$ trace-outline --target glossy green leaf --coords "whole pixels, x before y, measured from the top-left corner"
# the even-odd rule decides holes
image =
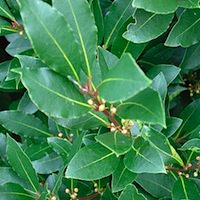
[[[200,139],[193,139],[191,140],[190,140],[185,143],[184,144],[184,145],[179,149],[184,151],[187,150],[193,151],[199,153],[200,151]]]
[[[133,185],[126,185],[128,186],[124,189],[119,198],[119,200],[135,200],[133,199],[138,200],[147,200],[142,194],[138,192],[137,188]]]
[[[171,198],[171,192],[174,184],[176,180],[174,176],[172,174],[168,173],[169,174],[139,174],[136,179],[136,181],[142,188],[153,196],[159,199],[163,197],[166,197]]]
[[[88,104],[84,103],[85,99],[81,94],[70,81],[65,78],[46,68],[36,69],[32,70],[27,68],[23,68],[20,73],[21,75],[21,79],[23,84],[27,89],[30,97],[34,104],[41,110],[51,116],[56,117],[68,117],[73,118],[78,117],[86,113],[90,110],[90,106]],[[47,98],[44,102],[44,95]],[[37,90],[34,89],[37,88]]]
[[[134,145],[133,145],[131,150],[125,155],[124,159],[124,163],[127,168],[131,171],[135,173],[166,173],[165,167],[162,159],[160,155],[155,148],[151,146],[149,142],[142,139],[143,138],[139,138],[135,140]]]
[[[44,124],[43,124],[41,120],[35,117],[34,115],[26,114],[20,111],[2,111],[4,112],[0,112],[0,121],[1,125],[12,132],[14,132],[22,136],[37,137],[46,137],[51,136],[51,134],[48,129],[48,127]]]
[[[176,161],[176,163],[178,163],[183,166],[184,164],[181,158],[180,157],[176,157],[178,156],[177,153],[174,155],[175,152],[171,150],[173,149],[172,148],[167,138],[161,133],[153,129],[150,129],[146,127],[146,128],[143,129],[143,135],[142,133],[143,138],[149,142],[153,147],[159,151],[162,155],[172,159],[171,162]]]
[[[34,48],[38,55],[44,62],[48,64],[50,68],[60,73],[65,76],[72,75],[79,82],[79,66],[81,66],[79,57],[78,52],[79,52],[78,47],[71,29],[64,18],[59,12],[40,0],[39,1],[25,0],[18,0],[20,6],[21,14],[26,32]],[[40,37],[38,37],[38,33],[40,33]],[[70,45],[68,44],[70,40]]]
[[[156,123],[165,126],[165,114],[161,98],[157,92],[150,88],[147,88],[138,94],[133,97],[134,98],[129,99],[121,104],[117,107],[118,115],[122,117],[122,118],[135,119],[151,123]]]
[[[63,161],[61,157],[61,156],[58,155],[54,153],[47,155],[44,157],[38,160],[36,160],[32,161],[32,164],[36,172],[40,174],[49,174],[53,172],[55,172],[62,168],[63,166]]]
[[[109,47],[112,43],[113,41],[116,37],[122,25],[126,22],[129,17],[131,17],[134,12],[134,9],[131,4],[133,3],[129,0],[117,0],[115,1],[114,1],[109,11],[105,17],[105,29],[104,40],[104,44],[105,48]]]
[[[153,67],[147,72],[147,76],[152,79],[161,72],[163,73],[166,79],[168,85],[176,78],[181,70],[181,69],[173,65],[161,64],[159,65],[157,65]]]
[[[9,135],[7,138],[7,156],[8,160],[14,171],[16,171],[19,176],[23,178],[31,185],[32,189],[34,192],[38,192],[39,190],[39,185],[38,178],[34,169],[28,157],[14,139],[12,139]]]
[[[195,200],[200,199],[200,192],[197,186],[194,181],[187,179],[181,176],[180,176],[178,180],[175,183],[173,187],[172,194],[172,200],[178,200],[182,199],[187,200]]]
[[[197,9],[189,9],[184,11],[180,17],[178,21],[172,29],[165,43],[166,46],[175,47],[179,46],[181,45],[183,47],[188,47],[195,44],[200,41],[200,28],[199,30],[200,22],[200,11],[197,7]]]
[[[141,9],[137,9],[134,15],[135,23],[131,23],[128,27],[126,32],[123,34],[124,38],[132,42],[137,43],[142,43],[147,42],[151,40],[156,38],[165,32],[168,28],[172,20],[173,16],[173,14],[162,15],[162,14],[151,13]],[[159,26],[156,25],[159,24]]]
[[[18,37],[18,38],[9,44],[6,49],[6,52],[12,56],[14,56],[18,54],[23,53],[23,52],[28,50],[31,49],[31,45],[28,39],[24,37]]]
[[[98,142],[107,148],[111,151],[115,153],[118,157],[128,152],[131,148],[133,141],[131,137],[123,135],[123,134],[115,132],[116,133],[107,133],[96,136],[95,138],[97,141]]]
[[[178,136],[190,133],[193,130],[199,125],[200,119],[200,114],[199,116],[200,110],[200,99],[197,99],[187,106],[181,113],[179,117],[183,120],[183,122],[181,126],[177,132],[176,138],[178,138]]]
[[[123,162],[120,162],[120,163],[117,168],[112,175],[112,191],[113,193],[118,192],[124,189],[126,186],[134,181],[137,175],[137,174],[134,173],[128,170],[125,166]]]
[[[38,109],[33,103],[28,95],[28,92],[25,92],[19,103],[17,108],[18,110],[28,114],[32,114],[36,112]]]
[[[199,8],[199,5],[200,1],[198,0],[178,0],[178,3],[180,7],[187,8]]]
[[[69,164],[66,173],[66,177],[69,178],[73,178],[83,180],[94,180],[102,178],[108,176],[112,173],[113,173],[117,166],[119,162],[119,160],[114,154],[114,152],[112,152],[98,143],[97,143],[85,147],[81,149],[78,152],[73,158]]]
[[[11,20],[15,21],[15,19],[11,12],[10,11],[5,1],[6,0],[1,0],[0,3],[0,16],[2,16],[10,19]]]
[[[147,78],[143,72],[136,63],[135,61],[130,54],[124,54],[116,65],[116,66],[111,69],[105,76],[103,80],[98,89],[99,89],[99,93],[101,97],[110,102],[115,102],[128,99],[129,98],[135,95],[150,85],[151,81]]]
[[[102,10],[100,4],[100,0],[93,0],[92,2],[92,6],[95,20],[98,31],[98,44],[100,45],[102,42],[104,35],[104,22]]]
[[[165,100],[167,93],[167,83],[164,75],[161,71],[153,80],[152,83],[152,87],[154,90],[158,92],[161,98],[163,103],[165,102]]]
[[[186,51],[183,59],[180,65],[180,68],[185,72],[190,71],[188,70],[192,70],[200,66],[200,60],[199,56],[200,48],[200,43],[197,43],[197,44],[190,47],[186,49]]]
[[[24,187],[25,188],[30,188],[28,184],[21,178],[9,167],[0,167],[0,185],[3,185],[7,183],[15,183],[20,185]]]
[[[1,200],[35,200],[36,197],[35,197],[29,193],[21,186],[17,184],[13,183],[6,183],[5,185],[1,186],[0,187],[0,192]]]
[[[139,8],[145,9],[145,10],[150,12],[163,14],[172,13],[177,9],[177,0],[172,0],[168,1],[162,0],[133,0],[133,6]]]
[[[68,156],[71,150],[71,143],[69,143],[69,141],[59,138],[55,137],[51,137],[47,139],[49,144],[52,146],[56,153],[60,154],[61,156],[66,157]]]
[[[166,126],[167,128],[162,130],[162,132],[165,136],[169,137],[173,135],[181,125],[182,123],[182,119],[174,117],[167,117],[166,120]]]
[[[77,39],[79,44],[79,48],[81,52],[81,62],[83,70],[87,73],[88,76],[90,76],[93,63],[94,63],[96,57],[97,35],[97,27],[96,29],[94,18],[91,11],[88,3],[87,0],[53,0],[53,5],[65,16],[66,20],[72,28],[74,31],[75,38]],[[73,53],[76,54],[75,50]],[[79,58],[77,56],[75,59]],[[68,42],[68,40],[65,41]]]

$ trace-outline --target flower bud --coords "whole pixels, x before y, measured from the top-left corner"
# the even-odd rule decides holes
[[[90,105],[93,105],[94,103],[92,99],[90,99],[86,102]]]
[[[101,113],[102,112],[105,110],[105,104],[101,104],[98,109]]]

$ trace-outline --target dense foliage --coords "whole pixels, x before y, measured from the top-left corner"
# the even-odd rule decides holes
[[[5,37],[9,44],[0,54],[0,58],[5,60],[0,65],[0,200],[64,200],[71,199],[88,200],[92,199],[111,200],[152,200],[156,199],[165,200],[200,200],[200,183],[199,179],[200,159],[200,71],[200,13],[199,0],[55,0],[0,0],[0,36]],[[5,59],[5,51],[9,56]]]

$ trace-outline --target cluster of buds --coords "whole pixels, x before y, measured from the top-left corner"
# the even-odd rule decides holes
[[[93,109],[97,111],[102,112],[106,110],[106,104],[105,106],[106,102],[104,99],[102,99],[98,102],[101,102],[99,104],[95,103],[96,102],[92,99],[89,99],[87,102]]]
[[[57,134],[58,139],[59,138],[63,138],[64,140],[72,142],[73,141],[73,137],[74,135],[72,133],[66,136],[68,137],[64,138],[64,134],[60,132],[60,133]]]
[[[185,167],[180,169],[174,168],[170,166],[166,166],[165,169],[168,171],[176,172],[179,176],[183,176],[182,175],[186,177],[186,178],[190,178],[190,176],[197,177],[199,176],[200,164],[200,156],[198,156],[196,157],[197,163],[197,165],[193,165],[190,163],[185,166]],[[193,173],[191,176],[192,171]]]
[[[51,199],[52,200],[56,200],[57,199],[56,196],[52,196]]]
[[[65,193],[69,194],[71,199],[72,200],[78,200],[77,195],[78,197],[78,190],[79,192],[78,188],[74,188],[72,192],[71,190],[67,188],[65,191]]]
[[[99,188],[98,184],[96,183],[94,183],[94,192],[97,193],[102,193],[103,192],[103,188]]]
[[[132,120],[128,120],[122,119],[121,121],[122,127],[122,131],[120,131],[124,134],[129,134],[130,132],[131,127],[135,124],[134,123]]]

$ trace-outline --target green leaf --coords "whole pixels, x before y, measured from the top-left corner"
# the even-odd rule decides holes
[[[163,197],[166,197],[171,198],[171,192],[174,184],[176,180],[172,174],[168,173],[169,174],[139,174],[136,179],[136,182],[150,194],[155,197],[159,199]]]
[[[147,76],[152,79],[161,72],[163,73],[166,79],[168,85],[176,78],[181,70],[181,69],[173,65],[161,64],[159,65],[157,65],[151,68],[150,69],[147,73]]]
[[[23,187],[17,184],[13,183],[6,183],[5,185],[1,186],[0,187],[0,192],[1,200],[35,200],[36,197],[33,196],[25,190],[24,189]]]
[[[197,44],[190,47],[186,49],[186,51],[183,59],[180,65],[180,68],[183,70],[181,71],[188,72],[186,71],[192,70],[200,66],[200,59],[199,55],[200,49],[200,43],[197,43]]]
[[[102,10],[100,4],[100,0],[93,0],[92,2],[92,6],[95,20],[98,31],[98,44],[101,45],[104,35],[104,22]]]
[[[172,192],[172,200],[178,200],[182,199],[187,200],[195,200],[200,199],[200,192],[197,186],[194,181],[187,179],[181,176],[180,176],[178,180],[175,183]]]
[[[125,166],[123,162],[120,162],[120,163],[117,168],[112,175],[112,191],[113,193],[118,192],[124,189],[126,186],[134,181],[137,175],[134,173],[128,170]]]
[[[135,61],[130,54],[124,54],[116,65],[116,66],[111,69],[105,76],[103,80],[98,89],[101,97],[110,102],[115,102],[125,100],[135,95],[150,85],[151,81],[147,78],[143,72],[139,67]]]
[[[126,153],[130,150],[133,142],[132,138],[128,136],[126,136],[120,133],[114,132],[116,133],[107,133],[96,136],[95,138],[99,143],[107,148],[111,151],[115,153],[117,157]]]
[[[59,138],[55,137],[51,137],[47,139],[49,144],[50,145],[52,146],[56,153],[57,153],[64,157],[68,157],[69,154],[71,150],[71,145],[72,147],[71,143],[70,143],[66,140]]]
[[[46,68],[35,69],[33,70],[27,68],[23,68],[20,73],[21,73],[21,80],[23,84],[27,89],[30,97],[34,104],[42,111],[53,117],[63,118],[68,117],[73,118],[78,117],[86,113],[90,110],[90,106],[84,102],[85,100],[83,96],[75,87],[70,81],[65,78]],[[45,95],[45,101],[43,100]]]
[[[105,48],[108,48],[112,43],[116,37],[122,25],[126,22],[129,17],[131,17],[134,12],[134,9],[131,4],[133,3],[129,0],[117,0],[115,1],[114,1],[109,11],[105,17],[105,29],[104,40],[104,44]]]
[[[137,43],[142,43],[147,42],[151,40],[156,38],[165,32],[168,28],[173,18],[173,14],[162,15],[162,14],[151,13],[141,9],[137,9],[134,15],[135,23],[132,23],[128,26],[127,31],[123,34],[124,38],[132,42]],[[160,24],[159,25],[159,26],[156,25]]]
[[[6,48],[6,52],[12,56],[14,56],[18,54],[22,53],[30,49],[31,49],[31,45],[28,39],[24,37],[18,37],[18,38],[10,43]]]
[[[182,119],[174,117],[167,117],[166,120],[166,126],[167,128],[162,130],[162,133],[167,137],[171,137],[177,130],[181,125],[182,123]]]
[[[75,38],[78,40],[79,44],[79,51],[81,51],[81,62],[83,69],[87,74],[89,76],[91,76],[91,72],[92,66],[96,58],[97,36],[97,27],[96,29],[94,18],[90,9],[90,7],[87,0],[53,0],[53,5],[65,16],[66,20],[72,28],[74,31]],[[71,40],[66,40],[66,42],[70,41]],[[73,53],[76,54],[75,50]]]
[[[28,95],[28,92],[25,92],[21,99],[20,100],[20,101],[18,105],[17,110],[21,111],[28,114],[32,114],[36,112],[37,110],[38,112],[38,109],[33,103]]]
[[[22,179],[9,167],[0,167],[0,185],[3,185],[7,183],[15,183],[20,185],[24,187],[25,188],[30,188],[26,182]]]
[[[161,133],[153,129],[147,128],[149,127],[144,127],[142,131],[143,133],[142,135],[145,140],[146,140],[156,149],[164,156],[168,156],[166,157],[169,158],[174,159],[170,162],[175,161],[178,163],[183,166],[184,164],[181,158],[174,155],[172,149],[172,148],[167,138]]]
[[[200,1],[198,0],[178,0],[178,3],[180,7],[187,8],[199,8],[199,5]]]
[[[200,110],[200,99],[197,99],[187,106],[181,113],[179,117],[183,120],[183,122],[181,126],[177,132],[176,137],[177,139],[180,135],[184,135],[189,133],[193,130],[199,125],[200,121],[200,114],[199,116]]]
[[[16,171],[18,175],[26,180],[31,186],[33,191],[37,193],[39,189],[40,186],[39,185],[38,178],[34,169],[28,157],[14,139],[13,139],[9,136],[7,136],[7,156],[8,160],[14,171]]]
[[[52,154],[47,155],[42,158],[41,159],[32,161],[32,164],[37,173],[42,174],[49,174],[53,172],[55,172],[62,168],[63,166],[63,161],[61,157],[62,156],[57,155],[56,153],[52,153]]]
[[[124,102],[117,107],[117,113],[120,117],[124,118],[133,119],[137,119],[145,122],[152,123],[156,123],[165,126],[165,114],[161,98],[157,92],[150,88],[147,88],[132,98]]]
[[[0,3],[0,16],[2,16],[8,18],[13,21],[15,21],[15,18],[14,17],[10,11],[5,1],[6,0],[1,0]]]
[[[138,200],[147,200],[142,194],[138,192],[137,188],[133,185],[129,184],[131,185],[127,185],[127,186],[121,194],[119,198],[119,200],[135,200],[133,199]]]
[[[2,111],[4,112],[0,112],[0,121],[1,125],[12,132],[14,132],[22,136],[37,137],[46,137],[51,136],[51,134],[48,129],[48,127],[44,124],[43,124],[41,120],[35,117],[34,115],[26,114],[20,111]]]
[[[162,159],[160,155],[155,148],[151,146],[149,142],[141,138],[137,138],[134,143],[131,150],[125,155],[124,159],[124,163],[127,168],[131,171],[135,173],[166,173],[165,167]]]
[[[71,178],[83,180],[93,180],[100,179],[104,177],[108,176],[112,173],[113,173],[117,166],[119,162],[119,159],[115,156],[114,152],[109,151],[108,149],[97,143],[85,147],[81,149],[78,152],[73,158],[69,164],[66,172],[66,176],[67,178]]]
[[[187,150],[193,151],[199,153],[200,151],[200,139],[192,139],[190,140],[185,143],[183,143],[185,144],[181,146],[180,150],[184,151]]]
[[[195,44],[200,41],[200,31],[199,27],[200,23],[200,11],[197,7],[197,9],[188,9],[183,12],[178,21],[172,29],[165,43],[166,46],[175,47],[179,46],[181,45],[183,47],[188,47]]]
[[[81,66],[79,56],[79,50],[71,29],[67,23],[62,15],[55,9],[54,9],[49,5],[40,0],[36,1],[28,0],[18,0],[20,6],[21,14],[26,32],[34,48],[38,55],[44,62],[48,64],[50,68],[61,74],[65,76],[70,74],[79,82],[79,66]],[[38,37],[38,33],[41,35]],[[70,40],[70,45],[68,44]]]
[[[133,0],[133,6],[137,8],[141,8],[147,11],[155,13],[164,14],[173,13],[177,8],[177,0],[172,0],[168,1],[164,0]]]

